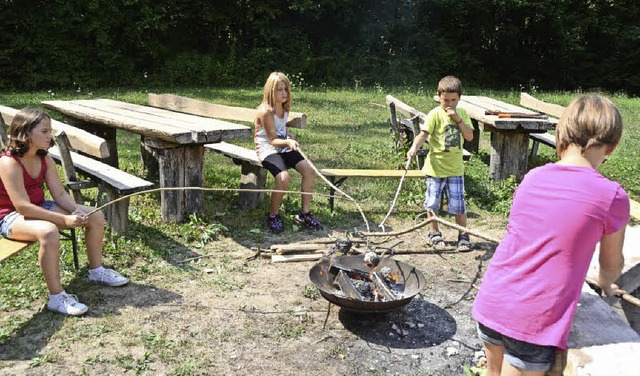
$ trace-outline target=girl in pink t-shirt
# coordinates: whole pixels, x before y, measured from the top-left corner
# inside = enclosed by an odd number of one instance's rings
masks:
[[[622,121],[619,111],[608,99],[594,95],[585,95],[574,99],[565,111],[557,126],[556,135],[558,162],[534,169],[527,174],[515,193],[505,237],[498,247],[489,265],[473,306],[473,316],[478,322],[479,337],[484,343],[488,364],[488,375],[542,375],[551,368],[557,349],[565,349],[582,286],[597,243],[600,242],[600,267],[599,284],[607,295],[612,295],[617,288],[614,282],[620,274],[624,260],[622,254],[625,226],[629,220],[630,207],[627,194],[618,184],[603,177],[596,170],[616,148],[622,136]]]

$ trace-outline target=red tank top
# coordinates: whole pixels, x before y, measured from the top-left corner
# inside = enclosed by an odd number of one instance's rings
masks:
[[[35,178],[31,177],[30,175],[20,160],[16,157],[6,152],[0,156],[0,158],[7,157],[12,158],[19,163],[23,170],[24,184],[31,203],[40,206],[44,203],[45,198],[44,193],[43,184],[47,166],[45,156],[40,156],[41,160],[41,167],[39,175]],[[0,219],[1,219],[8,214],[16,210],[9,197],[3,182],[0,179]]]

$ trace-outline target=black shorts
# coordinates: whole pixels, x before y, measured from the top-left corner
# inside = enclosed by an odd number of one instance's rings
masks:
[[[304,160],[304,157],[297,151],[288,151],[290,152],[272,154],[266,157],[262,162],[263,167],[265,168],[275,177],[280,173],[291,168],[295,168],[298,163]]]

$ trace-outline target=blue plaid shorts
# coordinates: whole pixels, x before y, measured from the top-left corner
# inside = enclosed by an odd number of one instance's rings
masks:
[[[440,178],[429,176],[427,174],[426,181],[426,197],[424,203],[424,209],[437,213],[442,196],[443,190],[447,196],[448,208],[448,212],[451,214],[466,214],[466,208],[464,200],[464,176],[456,176]]]

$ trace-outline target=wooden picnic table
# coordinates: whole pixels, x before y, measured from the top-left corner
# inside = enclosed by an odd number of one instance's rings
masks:
[[[521,181],[527,171],[528,163],[528,142],[530,133],[541,133],[555,129],[556,121],[545,116],[528,118],[524,117],[500,117],[496,115],[486,115],[486,111],[496,111],[504,113],[539,114],[525,108],[484,96],[462,95],[458,106],[465,109],[474,123],[474,127],[478,127],[484,131],[491,132],[490,177],[495,181],[503,180],[514,174],[518,181]],[[436,96],[434,99],[439,100]]]
[[[42,101],[43,106],[62,113],[67,121],[107,140],[109,151],[109,158],[105,162],[118,168],[118,159],[116,135],[117,128],[141,135],[143,150],[156,166],[149,166],[158,169],[159,184],[160,188],[171,187],[202,187],[204,182],[204,144],[220,142],[224,140],[251,136],[251,130],[248,126],[236,124],[221,120],[180,113],[152,107],[105,99],[92,99],[94,100]],[[161,210],[163,221],[182,221],[188,214],[201,212],[203,200],[203,192],[199,190],[169,190],[161,192]]]

